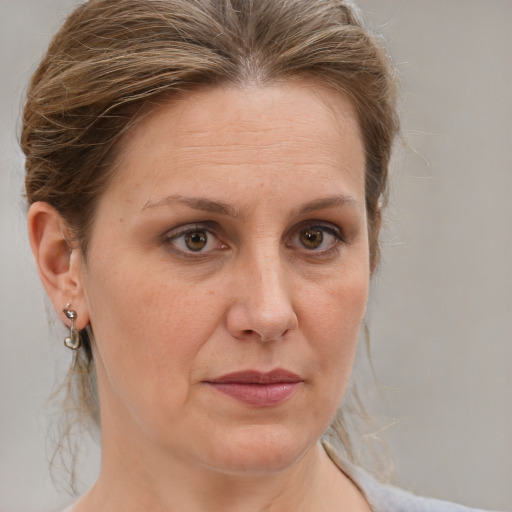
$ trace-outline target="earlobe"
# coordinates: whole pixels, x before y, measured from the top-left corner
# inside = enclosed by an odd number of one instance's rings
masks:
[[[33,252],[41,281],[57,312],[65,323],[69,323],[62,312],[67,303],[71,303],[78,314],[78,328],[81,329],[89,323],[88,313],[84,296],[82,273],[82,264],[78,248],[73,246],[68,228],[57,210],[49,204],[44,202],[35,202],[30,207],[28,214],[28,228],[30,244]]]

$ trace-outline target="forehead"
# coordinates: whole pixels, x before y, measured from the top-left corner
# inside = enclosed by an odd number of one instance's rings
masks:
[[[350,101],[342,94],[306,81],[301,83],[290,82],[261,87],[225,87],[205,88],[177,95],[148,109],[145,115],[122,139],[118,147],[119,157],[114,182],[138,181],[150,196],[145,200],[152,200],[162,186],[167,186],[197,177],[195,186],[201,188],[207,187],[207,183],[233,177],[233,171],[240,175],[249,171],[260,176],[260,187],[271,182],[274,187],[280,179],[290,181],[291,172],[304,179],[317,177],[325,182],[330,171],[333,179],[343,178],[364,194],[364,150],[356,113]],[[332,185],[325,183],[326,190]]]

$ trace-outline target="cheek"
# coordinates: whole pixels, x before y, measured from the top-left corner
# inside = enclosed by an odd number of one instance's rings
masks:
[[[328,285],[323,286],[309,287],[308,293],[301,294],[309,299],[302,306],[302,327],[305,337],[308,341],[308,349],[306,356],[311,372],[310,390],[311,396],[307,406],[300,417],[304,422],[308,418],[317,418],[315,434],[319,436],[328,428],[343,399],[350,377],[355,356],[362,318],[364,314],[368,292],[368,271],[362,265],[347,272],[341,271],[332,275]]]
[[[117,394],[131,400],[136,396],[159,396],[164,400],[183,400],[197,354],[215,330],[220,308],[215,292],[181,284],[179,279],[166,279],[166,272],[144,269],[143,265],[117,260],[116,271],[112,270],[98,259],[91,269],[87,290],[92,326],[96,343],[96,357],[103,367],[109,386],[113,387]]]
[[[369,278],[367,268],[363,266],[357,266],[332,276],[329,287],[323,288],[315,295],[309,294],[309,314],[305,315],[307,319],[305,328],[308,332],[308,339],[317,340],[313,347],[320,362],[319,367],[319,377],[328,385],[335,389],[343,390],[349,378],[357,346],[361,324],[365,311],[368,294]]]

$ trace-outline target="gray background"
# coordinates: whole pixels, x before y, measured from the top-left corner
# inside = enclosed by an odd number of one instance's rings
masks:
[[[376,278],[368,315],[371,334],[372,358],[378,386],[374,385],[365,356],[357,372],[368,408],[377,418],[379,434],[394,457],[393,482],[417,492],[485,508],[512,510],[512,204],[510,197],[512,189],[512,0],[360,0],[359,6],[386,40],[400,72],[405,141],[393,164],[393,193],[384,234],[384,261]],[[48,326],[47,304],[37,278],[26,239],[23,204],[21,200],[22,162],[16,143],[20,97],[36,61],[73,1],[67,0],[5,0],[0,2],[1,115],[0,130],[0,250],[0,510],[4,512],[52,510],[70,499],[55,490],[48,473],[47,433],[51,418],[45,403],[71,359],[61,342],[62,328]],[[82,475],[82,489],[93,480],[99,452],[84,442],[84,451],[89,452]]]

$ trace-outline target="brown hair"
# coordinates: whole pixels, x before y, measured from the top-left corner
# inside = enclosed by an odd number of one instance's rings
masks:
[[[386,56],[375,38],[364,29],[354,12],[341,0],[91,0],[75,9],[53,39],[29,86],[23,118],[21,146],[26,156],[26,194],[29,202],[44,201],[54,206],[67,223],[85,258],[89,231],[94,219],[95,207],[112,174],[115,144],[126,130],[137,121],[144,106],[161,95],[189,89],[199,85],[263,85],[279,80],[307,78],[348,95],[357,111],[363,135],[366,154],[365,192],[369,234],[371,271],[375,270],[379,257],[378,235],[382,204],[385,200],[391,150],[399,125],[395,107],[395,81]],[[87,362],[93,364],[90,346],[85,335]]]

